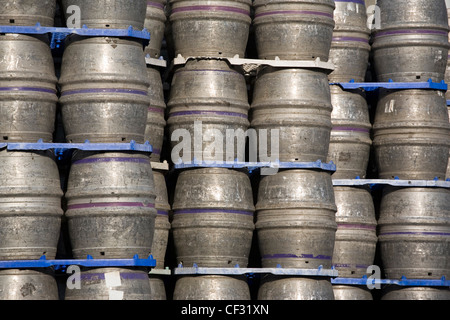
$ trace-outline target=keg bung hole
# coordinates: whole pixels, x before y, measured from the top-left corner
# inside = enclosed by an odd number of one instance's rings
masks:
[[[126,141],[126,138],[124,137],[121,138],[122,141]]]
[[[308,262],[310,261],[305,261],[306,264],[310,263]]]
[[[101,250],[100,255],[105,256],[105,252],[103,250],[102,252]]]
[[[429,271],[428,276],[432,276],[432,272],[430,272]]]

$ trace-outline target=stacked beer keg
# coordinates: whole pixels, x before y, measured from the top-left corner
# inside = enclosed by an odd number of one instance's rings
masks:
[[[249,107],[246,82],[243,74],[236,70],[223,58],[237,56],[244,57],[251,23],[250,12],[250,1],[205,1],[175,0],[170,2],[170,26],[175,54],[183,57],[188,61],[174,70],[168,105],[168,120],[169,134],[172,144],[172,161],[177,163],[179,157],[185,163],[208,161],[219,163],[229,160],[235,160],[235,156],[245,148],[244,142],[231,150],[230,159],[226,159],[225,152],[227,129],[246,131],[249,125],[248,118]],[[173,199],[173,218],[171,226],[177,263],[189,268],[195,264],[200,267],[247,267],[254,227],[253,218],[254,207],[252,190],[249,177],[244,172],[219,166],[187,169],[179,172]],[[212,274],[204,275],[187,275],[177,278],[173,295],[174,300],[194,299],[199,300],[230,299],[250,300],[250,293],[245,277]],[[181,136],[185,145],[180,149]]]
[[[169,213],[171,209],[168,198],[168,193],[166,183],[166,178],[167,170],[166,165],[161,165],[161,160],[165,138],[166,116],[166,105],[160,67],[151,61],[155,59],[160,61],[166,21],[165,7],[166,1],[147,1],[146,16],[144,26],[151,34],[150,41],[144,50],[146,57],[147,67],[147,71],[149,79],[149,89],[148,94],[150,98],[150,103],[148,108],[147,123],[144,137],[152,146],[152,153],[150,157],[152,164],[156,195],[155,204],[157,212],[155,223],[155,230],[152,248],[152,254],[157,262],[156,269],[161,269],[165,267],[165,256],[168,244],[170,226],[169,217]],[[163,278],[157,275],[150,275],[150,279],[154,300],[166,300],[166,295]]]
[[[330,54],[330,59],[335,66],[335,70],[328,76],[330,82],[331,100],[333,105],[331,138],[328,159],[336,164],[336,172],[332,175],[332,179],[346,179],[365,178],[370,155],[371,141],[370,132],[371,126],[368,106],[364,93],[359,90],[345,90],[336,83],[343,82],[364,82],[369,60],[369,53],[370,49],[369,40],[370,31],[367,26],[367,15],[364,1],[354,0],[350,1],[335,1],[336,7],[334,14],[335,25]],[[335,186],[334,190],[337,209],[336,218],[337,226],[336,237],[333,255],[333,266],[339,271],[339,277],[361,278],[366,272],[368,266],[374,263],[377,240],[375,210],[370,190],[363,187]],[[371,293],[363,286],[332,285],[336,299],[372,299]]]
[[[422,180],[445,179],[448,159],[450,127],[444,92],[435,90],[389,90],[381,92],[376,112],[374,126],[374,145],[379,177],[383,179],[391,179],[397,177],[401,179]],[[411,279],[439,279],[444,276],[448,277],[450,270],[450,221],[449,217],[450,205],[450,191],[446,188],[390,187],[384,189],[380,205],[379,230],[379,239],[381,258],[385,275],[389,279],[398,279],[403,276]],[[373,50],[376,75],[379,81],[410,82],[431,81],[438,82],[444,80],[448,51],[448,21],[444,1],[393,1],[378,0],[381,14],[381,29],[374,34]],[[411,295],[410,291],[418,291],[417,296],[433,297],[434,288],[424,287],[415,287],[391,291],[382,299],[401,299]]]
[[[156,214],[155,203],[156,193],[153,173],[148,155],[135,152],[74,152],[65,196],[67,200],[66,216],[73,257],[77,259],[84,259],[88,256],[104,259],[130,259],[136,255],[146,259],[152,252]],[[129,142],[144,143],[149,103],[149,80],[142,42],[134,38],[102,37],[85,37],[70,34],[66,40],[59,82],[61,89],[60,103],[67,143],[118,143]],[[111,267],[81,270],[81,289],[66,290],[65,300],[87,299],[151,299],[151,288],[147,272],[138,268],[131,269]],[[110,1],[62,1],[64,13],[70,5],[79,6],[81,14],[81,24],[89,28],[105,29],[110,28],[143,30],[147,1],[115,1],[113,5]]]
[[[310,169],[286,169],[260,179],[256,208],[256,225],[262,268],[278,267],[300,269],[331,268],[336,228],[335,216],[336,208],[330,172]],[[258,131],[267,130],[269,134],[268,141],[272,140],[271,132],[277,132],[279,136],[279,162],[305,162],[326,161],[330,142],[332,104],[326,70],[319,69],[263,67],[258,73],[255,80],[251,110],[251,127]],[[254,1],[255,16],[253,21],[258,59],[277,59],[295,61],[328,61],[334,25],[333,15],[334,1]],[[257,299],[335,299],[329,278],[324,277],[281,276],[268,275],[262,278]],[[271,143],[267,150],[273,150]]]
[[[51,259],[55,259],[60,231],[62,214],[61,201],[63,193],[61,189],[58,168],[52,153],[39,151],[21,152],[7,151],[4,145],[0,153],[1,163],[0,178],[1,182],[0,237],[0,260],[19,260],[38,259],[44,256]],[[52,142],[57,100],[56,76],[47,37],[5,33],[0,36],[0,140],[4,143],[13,142],[34,143],[41,139],[46,142]],[[57,284],[51,271],[23,269],[1,269],[0,274],[0,299],[45,299],[58,300]],[[56,2],[51,0],[38,2],[27,6],[4,1],[0,2],[0,24],[10,26],[33,26],[40,22],[42,26],[53,26]],[[25,288],[23,292],[19,292],[18,288]],[[36,289],[25,290],[32,287]]]
[[[450,57],[447,61],[447,65],[445,75],[445,83],[449,84],[450,82]],[[450,88],[446,90],[445,96],[447,104],[447,108],[449,112],[449,119],[450,117]],[[449,179],[450,177],[450,160],[447,167],[446,178],[447,179]],[[450,26],[450,9],[447,5],[447,15],[449,24]],[[450,31],[449,33],[448,39],[450,43]],[[450,159],[450,154],[449,156],[449,161]]]

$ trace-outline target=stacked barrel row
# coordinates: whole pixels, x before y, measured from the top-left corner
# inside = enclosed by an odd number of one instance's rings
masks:
[[[331,268],[336,228],[335,216],[336,206],[330,172],[310,169],[286,169],[260,179],[256,207],[256,229],[262,267],[268,268],[280,266],[284,268],[306,269]],[[268,130],[268,153],[273,152],[272,132],[279,132],[278,148],[280,162],[326,162],[330,143],[332,103],[327,75],[329,71],[323,69],[283,68],[265,67],[256,76],[251,107],[251,127],[260,132]],[[254,1],[254,18],[253,22],[258,59],[274,59],[304,61],[320,60],[325,62],[329,60],[334,25],[333,12],[335,8],[334,1],[297,2],[283,1]],[[329,277],[279,276],[267,275],[262,278],[257,299],[310,300],[333,300],[334,296]]]
[[[370,31],[367,25],[367,15],[364,1],[353,0],[349,1],[335,1],[334,19],[335,23],[330,53],[330,60],[336,68],[328,76],[330,84],[332,111],[332,126],[330,144],[327,161],[333,161],[336,165],[336,172],[332,174],[332,179],[346,179],[365,178],[369,161],[372,140],[370,135],[371,127],[368,104],[364,93],[360,90],[344,90],[338,83],[351,81],[364,82],[369,60],[370,47],[369,42]],[[369,189],[362,187],[334,186],[334,192],[337,209],[336,216],[337,228],[332,263],[339,273],[339,277],[348,278],[361,278],[366,275],[367,267],[374,264],[377,240],[376,229],[377,224],[373,199]],[[336,300],[372,300],[372,295],[366,286],[332,285]]]
[[[57,165],[52,152],[11,152],[4,149],[0,153],[1,206],[0,213],[0,260],[19,260],[38,259],[44,255],[49,259],[55,259],[63,213],[61,202],[63,194]],[[56,88],[57,80],[55,73],[52,56],[46,37],[4,33],[0,37],[0,132],[2,142],[37,142],[38,138],[49,143],[52,139],[58,98]],[[58,299],[58,290],[56,281],[51,272],[26,269],[2,269],[0,273],[0,299],[20,299],[24,297],[34,299]],[[13,2],[0,3],[0,25],[34,26],[38,21],[43,26],[53,26],[53,17],[55,13],[55,1],[43,1],[27,6],[16,6]]]
[[[74,152],[65,195],[66,202],[64,219],[68,224],[72,258],[84,259],[89,255],[95,258],[132,258],[135,254],[144,259],[151,254],[156,216],[155,202],[156,194],[154,178],[148,155],[132,152]],[[74,35],[67,37],[59,82],[61,109],[66,141],[70,143],[94,142],[117,143],[134,141],[144,143],[149,100],[149,82],[142,43],[132,38],[98,37],[80,37]],[[8,241],[4,250],[7,259],[37,259],[43,255],[51,259],[55,258],[62,213],[61,204],[62,191],[58,168],[49,156],[33,153],[14,153],[4,155],[5,190],[9,192],[5,199],[5,218],[2,224],[2,241]],[[3,35],[6,45],[2,47],[5,64],[3,92],[16,95],[6,99],[2,118],[8,120],[3,140],[12,141],[35,142],[39,139],[51,143],[58,99],[52,58],[48,43],[37,41],[33,36]],[[139,269],[101,268],[83,270],[81,290],[66,290],[65,299],[111,299],[116,298],[151,299],[152,293],[147,271]],[[82,12],[81,23],[89,28],[127,28],[131,25],[136,31],[144,28],[146,1],[131,4],[125,1],[94,3],[87,1],[62,1],[64,13],[70,5],[77,5]],[[13,25],[36,25],[52,26],[56,1],[22,1],[17,4],[5,3],[5,13],[0,16]],[[10,280],[19,276],[26,282],[45,278],[27,274],[24,269],[6,273],[5,285],[18,284]],[[114,291],[104,281],[112,276],[116,277]],[[56,296],[47,292],[38,298],[51,299]],[[43,291],[37,290],[26,297],[32,299]],[[11,210],[20,216],[12,221]],[[20,204],[19,199],[27,199],[25,205]],[[36,288],[48,288],[42,284],[36,284]],[[92,282],[94,278],[101,281]]]
[[[449,84],[450,82],[450,52],[449,54],[446,67],[445,78],[445,83]],[[445,94],[445,98],[447,102],[447,108],[449,112],[449,119],[450,117],[450,88],[448,88]],[[446,178],[446,179],[450,179],[450,160],[447,167]],[[450,26],[450,9],[448,6],[447,8],[447,15],[449,24]],[[450,31],[448,37],[449,43],[450,41]],[[450,159],[450,153],[449,155],[449,161]]]
[[[169,21],[170,39],[175,53],[188,59],[184,65],[177,66],[173,73],[168,103],[168,128],[172,151],[172,161],[176,163],[179,157],[185,162],[198,161],[218,161],[233,160],[241,152],[240,161],[244,161],[245,142],[231,149],[230,159],[226,159],[226,129],[247,131],[249,125],[248,116],[249,107],[246,81],[242,73],[221,58],[237,56],[244,57],[251,23],[250,12],[250,1],[169,1]],[[177,172],[177,181],[173,197],[171,231],[173,237],[176,263],[190,268],[195,264],[200,267],[247,267],[248,263],[254,228],[253,216],[254,208],[251,183],[247,174],[238,170],[216,167],[186,169]],[[176,279],[173,295],[174,300],[194,299],[198,300],[233,299],[250,300],[250,292],[245,276],[212,275],[184,275]]]
[[[60,76],[62,117],[67,141],[73,143],[86,141],[108,143],[134,142],[155,144],[155,154],[149,159],[148,155],[132,152],[107,152],[92,154],[74,154],[66,191],[68,229],[74,258],[92,257],[109,259],[120,258],[131,259],[135,254],[144,259],[155,252],[158,268],[164,264],[164,254],[161,255],[168,232],[168,211],[164,177],[161,172],[152,171],[150,161],[159,161],[160,140],[155,132],[161,131],[165,106],[162,96],[162,85],[159,72],[147,67],[145,54],[157,55],[162,45],[156,34],[145,50],[141,41],[131,38],[103,37],[84,37],[69,36],[65,44]],[[150,278],[144,269],[103,268],[86,271],[82,276],[81,290],[66,290],[65,299],[150,299],[166,295],[159,278]],[[91,28],[135,29],[139,31],[159,18],[163,4],[144,1],[117,1],[113,3],[109,1],[63,1],[63,12],[71,5],[79,6],[81,13],[81,24]],[[108,278],[113,274],[119,275],[119,285],[109,289]],[[92,283],[93,278],[103,279],[97,284]]]
[[[424,180],[445,179],[448,161],[450,127],[444,92],[436,90],[384,90],[380,92],[374,123],[374,146],[379,178],[390,179],[397,177],[401,179]],[[381,258],[386,279],[398,279],[403,276],[415,279],[439,279],[444,276],[448,277],[450,270],[450,190],[446,188],[428,188],[412,187],[402,188],[391,187],[384,188],[380,206],[379,227],[379,238]],[[411,82],[423,82],[429,79],[435,82],[441,82],[444,78],[449,48],[447,11],[444,1],[393,1],[377,0],[380,11],[380,29],[374,32],[372,45],[375,73],[378,81]],[[433,299],[448,299],[448,290],[429,287],[413,287],[393,291],[386,294],[382,299],[398,299],[416,297],[427,297]]]

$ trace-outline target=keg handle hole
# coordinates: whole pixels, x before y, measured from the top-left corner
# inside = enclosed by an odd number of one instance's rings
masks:
[[[15,22],[15,20],[14,19],[10,19],[9,22],[9,23],[14,24]]]
[[[418,80],[421,79],[421,76],[417,75],[419,76],[416,76],[417,81]]]
[[[103,251],[101,252],[100,253],[101,256],[105,256],[105,252]]]
[[[3,136],[3,140],[8,140],[10,138],[7,136]]]

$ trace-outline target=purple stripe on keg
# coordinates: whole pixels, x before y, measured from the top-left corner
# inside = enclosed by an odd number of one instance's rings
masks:
[[[301,10],[283,10],[281,11],[276,11],[264,12],[256,14],[255,17],[256,18],[264,16],[280,14],[296,14],[303,15],[301,14],[312,15],[325,16],[333,19],[333,14],[331,14],[324,12],[313,11]]]
[[[125,280],[128,279],[148,280],[148,278],[147,274],[143,273],[126,273],[120,272],[120,277]],[[82,280],[104,280],[105,278],[105,274],[103,273],[81,273],[80,278]]]
[[[331,256],[323,255],[319,255],[315,256],[312,254],[303,254],[299,255],[289,254],[268,254],[261,257],[264,259],[271,259],[290,258],[301,258],[314,259],[318,259],[331,260],[332,257]]]
[[[84,203],[80,204],[68,205],[68,210],[79,209],[93,208],[102,207],[137,207],[152,208],[156,207],[154,203],[151,203],[145,204],[141,202],[100,202],[98,203]]]
[[[340,228],[357,229],[363,229],[376,230],[376,226],[372,225],[356,224],[337,224],[337,227]]]
[[[148,110],[149,112],[160,113],[164,113],[164,109],[162,108],[153,107],[149,107]]]
[[[333,0],[336,2],[348,2],[355,3],[363,5],[365,5],[365,4],[364,0]]]
[[[63,96],[75,94],[98,93],[115,93],[132,94],[148,96],[148,91],[130,89],[112,88],[94,88],[92,89],[85,89],[75,90],[65,91],[60,94]]]
[[[120,157],[107,157],[103,158],[88,158],[79,160],[74,162],[73,164],[84,164],[93,163],[112,162],[122,162],[143,163],[149,163],[149,160],[141,158]]]
[[[389,235],[427,235],[446,236],[450,236],[450,233],[434,232],[389,232],[385,233],[381,233],[379,234],[380,236]]]
[[[203,5],[200,5],[196,6],[188,6],[176,8],[172,9],[172,13],[182,12],[197,11],[220,11],[237,13],[242,14],[249,16],[250,16],[250,11],[248,10],[233,7],[225,6]]]
[[[253,216],[253,211],[238,210],[220,209],[182,209],[180,210],[174,210],[174,214],[187,214],[206,213],[227,213],[240,214]]]
[[[55,94],[58,92],[54,89],[39,88],[29,87],[0,87],[0,91],[24,91],[41,92],[46,93]]]
[[[168,216],[168,211],[164,210],[157,210],[157,214],[159,215]]]
[[[408,34],[436,34],[448,36],[448,33],[445,31],[434,30],[424,29],[399,29],[401,30],[384,31],[376,32],[375,37],[385,36],[387,35]]]
[[[349,37],[333,37],[332,40],[333,42],[337,42],[341,41],[345,42],[347,41],[354,42],[358,42],[369,43],[369,40],[367,38]]]
[[[161,3],[159,3],[155,2],[147,1],[147,6],[155,7],[163,10],[164,9],[164,5]]]
[[[233,70],[227,70],[209,69],[196,69],[190,70],[184,69],[180,69],[176,71],[175,72],[175,73],[188,72],[218,72],[236,74],[234,75],[242,76],[243,78],[243,74]]]
[[[361,128],[349,127],[332,127],[332,131],[354,131],[359,132],[370,133],[370,129]]]
[[[190,115],[209,115],[207,114],[226,116],[230,116],[239,117],[247,119],[249,117],[245,114],[237,113],[233,112],[215,111],[179,111],[181,112],[176,112],[169,114],[169,117],[181,116]]]

